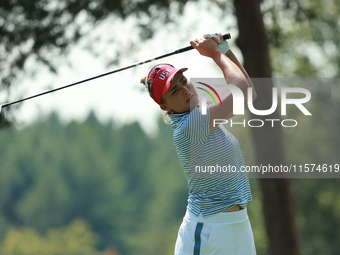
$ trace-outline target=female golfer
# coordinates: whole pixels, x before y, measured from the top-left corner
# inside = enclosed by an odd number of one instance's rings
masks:
[[[171,124],[174,129],[173,137],[179,159],[184,169],[188,181],[189,193],[187,210],[180,227],[175,247],[175,255],[237,255],[252,255],[256,254],[253,235],[246,208],[247,204],[252,198],[248,179],[246,173],[240,171],[245,164],[238,142],[234,136],[222,125],[214,126],[214,119],[227,119],[233,117],[233,97],[228,89],[222,97],[222,104],[209,105],[206,115],[201,113],[197,94],[193,85],[183,74],[188,68],[177,69],[169,64],[158,64],[141,81],[148,89],[150,95],[162,110],[166,111],[171,120]],[[228,44],[220,34],[208,34],[202,38],[189,42],[201,55],[211,58],[221,70],[226,80],[227,84],[237,86],[243,93],[246,100],[249,86],[252,90],[253,100],[257,96],[248,75],[230,50]],[[216,165],[234,170],[220,175],[208,175],[202,168]],[[202,171],[197,171],[197,165]],[[247,105],[247,99],[243,104]]]

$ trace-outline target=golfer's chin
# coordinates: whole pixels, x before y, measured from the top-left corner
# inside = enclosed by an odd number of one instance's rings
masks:
[[[196,108],[199,104],[199,101],[197,97],[195,95],[190,101],[190,110],[192,110]]]

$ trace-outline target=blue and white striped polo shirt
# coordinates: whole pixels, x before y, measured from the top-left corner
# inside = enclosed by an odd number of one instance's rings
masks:
[[[209,133],[209,123],[210,113],[208,108],[206,115],[202,115],[198,107],[193,110],[180,114],[175,114],[169,115],[172,121],[171,125],[174,129],[173,139],[176,146],[178,156],[186,175],[189,189],[188,208],[197,217],[201,211],[204,217],[225,211],[237,204],[245,208],[248,201],[252,200],[249,182],[247,175],[244,171],[238,171],[245,165],[242,153],[237,139],[221,124]],[[216,172],[211,171],[208,174],[207,169],[216,170]]]

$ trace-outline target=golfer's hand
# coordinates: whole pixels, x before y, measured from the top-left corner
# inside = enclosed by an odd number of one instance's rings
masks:
[[[190,42],[191,46],[195,48],[201,55],[211,58],[214,58],[216,55],[221,54],[221,50],[219,48],[217,43],[212,39],[210,39],[196,38],[195,40],[191,41]]]
[[[224,39],[222,34],[220,33],[215,33],[211,34],[207,34],[203,35],[204,40],[209,38],[214,40],[218,45],[218,46],[223,54],[226,54],[229,50],[229,45],[227,41],[225,40]]]

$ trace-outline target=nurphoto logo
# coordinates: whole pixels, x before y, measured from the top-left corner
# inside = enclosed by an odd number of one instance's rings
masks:
[[[211,86],[205,83],[201,82],[196,82],[198,83],[205,86],[215,93],[215,94],[218,98],[221,105],[222,105],[222,102],[220,97],[216,90]],[[205,92],[212,98],[215,104],[216,105],[217,105],[216,101],[213,95],[206,89],[199,87],[195,87],[197,88],[204,91]]]
[[[234,85],[226,84],[225,79],[210,79],[208,85],[208,82],[203,83],[197,79],[191,79],[194,87],[206,93],[198,93],[200,107],[202,115],[207,115],[208,95],[214,102],[217,105],[215,98],[216,96],[222,106],[223,94],[227,91],[233,96],[233,115],[245,115],[245,109],[244,105],[246,100],[249,111],[255,115],[262,116],[266,116],[271,114],[276,110],[277,110],[279,98],[279,91],[280,93],[281,116],[287,116],[287,105],[294,105],[306,116],[313,116],[307,109],[304,104],[310,101],[311,97],[311,93],[308,89],[296,87],[272,87],[272,104],[270,108],[262,110],[255,109],[252,98],[253,98],[253,93],[252,88],[249,87],[247,91],[247,97],[246,99],[241,89]],[[232,120],[222,119],[214,119],[214,126],[221,124],[225,124],[229,123],[232,125],[240,125],[246,126],[246,123],[251,127],[262,127],[265,121],[271,122],[273,128],[276,122],[280,122],[283,127],[294,127],[298,125],[297,120],[293,119],[262,119],[251,119],[247,121],[233,123]],[[205,88],[200,87],[194,84],[204,85]]]

